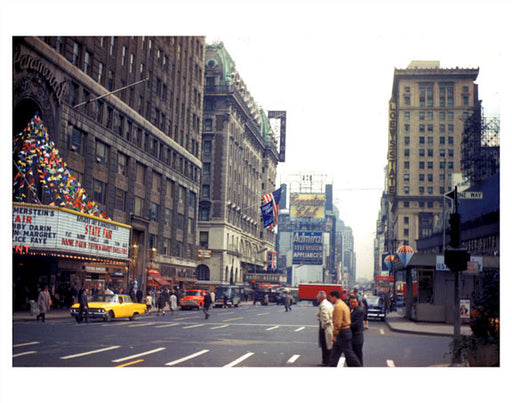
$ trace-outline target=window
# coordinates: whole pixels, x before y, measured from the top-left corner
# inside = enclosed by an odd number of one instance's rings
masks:
[[[100,62],[98,66],[98,77],[97,79],[98,83],[102,84],[102,80],[104,67],[103,63]]]
[[[196,202],[196,194],[194,192],[190,191],[189,194],[189,208],[193,208],[195,212]]]
[[[431,182],[429,183],[433,182],[433,174],[429,174],[427,175],[428,181],[429,182]]]
[[[419,161],[419,169],[425,169],[425,162],[423,161]]]
[[[404,139],[404,143],[405,145],[409,145],[410,143],[410,138],[409,136],[405,136]]]
[[[158,204],[151,202],[150,205],[149,218],[152,220],[156,221],[158,218]]]
[[[420,136],[419,139],[419,143],[420,145],[424,145],[425,143],[425,138],[424,136]]]
[[[144,199],[143,199],[139,197],[135,196],[134,201],[134,212],[135,216],[143,216],[143,211]]]
[[[404,97],[404,102],[406,106],[410,106],[411,105],[410,101],[410,97],[409,96],[405,96],[407,97]]]
[[[439,139],[441,145],[444,145],[445,143],[445,137],[443,136],[442,135]]]
[[[115,40],[113,36],[112,35],[110,42],[110,48],[109,53],[111,57],[113,55],[114,47],[114,40]]]
[[[153,172],[152,179],[152,191],[160,192],[161,191],[162,179],[162,175],[161,175],[157,173]]]
[[[410,124],[404,124],[404,131],[406,132],[410,132]]]
[[[209,221],[210,211],[211,210],[207,207],[201,207],[200,210],[200,220],[203,221]]]
[[[428,157],[433,157],[433,149],[428,149],[427,152]]]
[[[68,100],[71,107],[72,106],[76,105],[78,97],[78,93],[79,89],[78,85],[72,82],[69,88],[69,96]]]
[[[404,169],[409,169],[410,167],[410,162],[408,161],[404,161]]]
[[[404,224],[407,224],[405,225],[409,224],[409,218],[408,216],[404,216],[403,219]]]
[[[199,235],[199,246],[204,248],[208,248],[209,246],[209,234],[210,233],[201,231]]]
[[[78,66],[79,52],[79,47],[78,43],[74,42],[73,45],[72,62],[73,65]]]
[[[105,203],[105,191],[106,185],[105,183],[95,179],[93,179],[93,197],[94,201],[98,203],[103,204]]]
[[[209,140],[205,140],[203,144],[203,152],[206,156],[207,155],[211,154],[212,150],[212,142]]]
[[[107,107],[107,127],[110,129],[112,129],[113,125],[113,110],[111,107]]]
[[[409,194],[409,186],[404,186],[404,192],[405,194]]]
[[[128,158],[125,154],[118,152],[118,156],[117,173],[124,176],[127,176],[127,170]]]
[[[163,254],[166,255],[171,255],[171,239],[169,238],[164,238],[163,245]]]
[[[145,182],[145,166],[139,163],[137,163],[136,166],[136,182],[142,184],[146,183]]]
[[[108,146],[104,143],[98,140],[96,140],[96,162],[100,165],[107,165],[108,163]]]
[[[425,132],[425,124],[420,124],[419,127],[419,132],[423,132],[421,133]]]
[[[419,149],[419,155],[420,157],[424,157],[425,155],[425,149]]]
[[[179,186],[178,193],[178,200],[180,204],[184,204],[185,202],[186,192],[186,188],[182,186]]]
[[[114,87],[114,74],[112,70],[109,70],[108,73],[107,89],[110,91],[113,91]]]
[[[439,156],[442,158],[446,157],[445,156],[445,149],[440,149],[439,152]]]
[[[427,193],[430,195],[434,194],[433,193],[433,187],[428,187],[427,189]]]
[[[406,120],[410,120],[410,112],[404,112],[404,119]]]
[[[91,63],[91,55],[90,53],[86,51],[84,57],[84,65],[83,70],[85,74],[89,74],[90,67]]]
[[[204,120],[204,131],[212,131],[213,124],[213,120],[209,118]]]
[[[125,65],[126,55],[126,46],[122,46],[121,62],[121,66],[124,66]]]
[[[171,210],[169,208],[165,208],[164,213],[164,221],[165,225],[171,225]]]
[[[127,192],[121,189],[117,188],[116,187],[115,204],[115,208],[124,211],[126,210],[126,196]]]
[[[419,188],[419,192],[420,194],[424,194],[424,188],[425,190],[424,186],[420,186]]]
[[[204,163],[203,166],[203,175],[210,175],[211,173],[211,164],[209,163]]]
[[[433,163],[432,161],[428,161],[427,164],[427,169],[432,170],[433,168]]]
[[[210,196],[210,186],[208,185],[203,185],[202,188],[202,197],[205,198],[209,198]]]
[[[408,173],[406,174],[404,174],[404,182],[407,182],[405,183],[409,182],[409,179],[410,177]]]
[[[405,157],[409,157],[409,149],[407,148],[405,149],[404,150],[404,155]]]
[[[420,182],[424,182],[425,178],[425,175],[423,174],[419,174],[419,180]]]
[[[419,112],[419,120],[425,120],[425,112]]]
[[[83,156],[84,155],[85,147],[85,132],[73,126],[72,128],[72,132],[70,140],[70,149],[74,152],[78,153],[78,154]]]

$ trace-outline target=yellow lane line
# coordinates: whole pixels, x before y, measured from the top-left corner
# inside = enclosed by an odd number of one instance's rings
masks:
[[[261,313],[255,314],[258,316],[262,315],[266,315],[270,313],[268,312],[264,312],[266,313]]]
[[[116,366],[117,367],[124,367],[134,364],[144,361],[143,359],[141,359],[127,363]]]
[[[244,317],[235,317],[237,318],[232,318],[223,320],[223,322],[231,321],[235,320],[244,319]]]

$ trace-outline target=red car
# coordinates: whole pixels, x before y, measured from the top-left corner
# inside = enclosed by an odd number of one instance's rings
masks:
[[[199,310],[204,306],[204,297],[207,291],[199,289],[185,290],[185,294],[180,300],[181,309],[191,309],[195,308]]]

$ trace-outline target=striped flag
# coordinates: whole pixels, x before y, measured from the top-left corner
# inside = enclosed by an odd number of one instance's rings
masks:
[[[272,230],[277,227],[278,219],[278,215],[280,203],[281,193],[281,188],[280,188],[270,193],[262,196],[263,204],[260,208],[261,209],[264,228],[268,228]]]

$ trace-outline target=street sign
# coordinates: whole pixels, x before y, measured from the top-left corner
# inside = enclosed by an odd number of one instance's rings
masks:
[[[458,197],[462,199],[483,199],[483,192],[476,192],[466,191],[468,192],[463,192],[459,193]]]

